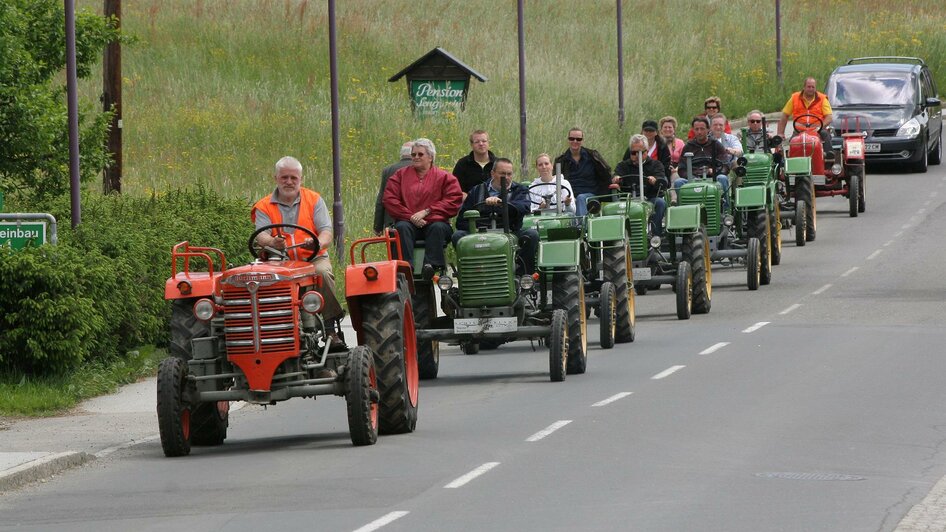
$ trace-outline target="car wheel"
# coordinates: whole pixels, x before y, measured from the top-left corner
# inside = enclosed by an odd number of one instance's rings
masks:
[[[927,149],[927,142],[925,138],[919,143],[919,148],[922,154],[919,160],[913,164],[913,172],[918,173],[926,173],[928,169],[929,156],[929,152]]]
[[[942,126],[940,129],[940,134],[936,144],[935,149],[931,151],[928,161],[929,165],[940,165],[942,158],[942,143],[943,145]]]

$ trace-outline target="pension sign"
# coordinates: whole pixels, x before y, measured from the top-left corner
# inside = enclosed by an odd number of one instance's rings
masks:
[[[38,246],[46,243],[46,222],[9,222],[5,223],[0,223],[0,246],[6,246],[16,249],[22,249],[26,247]]]
[[[448,112],[456,113],[461,111],[467,86],[467,80],[410,80],[410,89],[416,113],[420,115],[429,115],[444,114]]]

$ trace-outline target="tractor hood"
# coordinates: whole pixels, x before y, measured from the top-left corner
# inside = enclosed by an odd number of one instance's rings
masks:
[[[304,261],[280,261],[278,262],[256,262],[243,266],[227,270],[222,276],[220,283],[235,286],[245,286],[250,282],[256,282],[264,286],[284,281],[315,275],[315,265]]]

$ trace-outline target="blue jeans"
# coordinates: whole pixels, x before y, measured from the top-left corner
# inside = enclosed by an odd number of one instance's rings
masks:
[[[728,196],[729,184],[728,176],[724,174],[718,174],[717,179],[722,188],[722,199],[724,210],[729,210]],[[674,181],[674,188],[678,190],[689,181],[685,178],[679,178]]]
[[[664,199],[660,197],[654,197],[656,198],[646,199],[654,205],[654,211],[650,220],[655,229],[654,236],[662,236],[662,225],[666,208],[666,203]]]
[[[595,193],[582,193],[577,195],[576,200],[576,216],[582,217],[587,214],[587,203],[588,199],[592,197],[598,195]]]

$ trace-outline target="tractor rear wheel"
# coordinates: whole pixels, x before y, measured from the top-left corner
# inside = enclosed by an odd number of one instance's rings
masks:
[[[782,242],[782,236],[780,216],[780,207],[778,203],[774,203],[774,208],[770,214],[771,230],[770,228],[771,240],[770,246],[771,250],[771,261],[772,265],[779,265],[781,260]]]
[[[676,294],[676,308],[678,320],[686,320],[690,318],[692,313],[692,275],[690,263],[686,261],[680,261],[677,267],[676,278],[674,286],[674,290]]]
[[[761,258],[760,271],[760,285],[768,285],[771,281],[772,269],[770,249],[771,237],[770,233],[771,227],[768,217],[768,213],[763,209],[756,213],[750,235],[754,236],[758,239]]]
[[[604,278],[614,284],[615,300],[615,343],[621,343],[633,342],[636,334],[636,313],[634,295],[630,289],[629,264],[630,251],[626,242],[623,246],[609,247],[603,251],[603,262]],[[638,294],[646,294],[648,287],[641,285],[635,285],[634,287]]]
[[[848,189],[849,211],[849,217],[857,217],[859,212],[858,207],[858,203],[860,195],[860,181],[859,176],[855,174],[848,175]]]
[[[185,393],[188,370],[186,362],[176,357],[170,357],[163,360],[159,365],[157,381],[157,413],[161,443],[165,456],[170,457],[185,456],[189,454],[191,449],[190,430],[190,420],[191,406],[185,402]]]
[[[746,259],[747,267],[747,284],[749,290],[758,290],[761,279],[762,259],[759,239],[750,236],[747,247],[747,255]]]
[[[567,315],[568,337],[567,373],[572,374],[580,374],[585,372],[587,361],[587,334],[585,306],[584,283],[579,272],[556,273],[553,282],[553,308],[565,310]]]
[[[693,314],[705,314],[709,312],[711,307],[712,285],[712,276],[710,254],[704,227],[699,232],[684,237],[683,248],[685,253],[686,261],[689,262],[692,281],[691,309]]]
[[[404,274],[398,274],[397,288],[396,292],[373,296],[362,304],[364,342],[374,354],[375,365],[378,376],[378,387],[380,396],[379,411],[379,433],[384,434],[393,434],[413,432],[416,426],[418,403],[419,373],[414,318]]]
[[[566,368],[568,359],[569,343],[567,318],[566,311],[560,309],[556,309],[552,312],[550,337],[548,342],[550,350],[549,356],[550,374],[550,380],[553,382],[560,382],[565,380],[567,371]]]
[[[616,301],[615,289],[613,283],[606,281],[601,284],[599,295],[599,305],[598,309],[599,323],[600,328],[599,332],[600,344],[602,348],[607,349],[613,348],[615,341],[615,323]]]
[[[416,292],[412,297],[415,325],[422,329],[433,328],[436,317],[436,299],[433,283],[415,283]],[[418,366],[420,379],[434,379],[438,376],[439,364],[439,341],[435,340],[418,342]]]
[[[357,346],[349,352],[348,368],[346,380],[347,388],[346,395],[348,422],[352,443],[356,446],[372,445],[377,441],[379,424],[378,383],[374,364],[373,355],[367,346]]]
[[[800,247],[805,245],[807,241],[807,228],[806,205],[804,201],[800,200],[796,202],[796,207],[794,220],[795,230],[795,237],[796,245]]]

